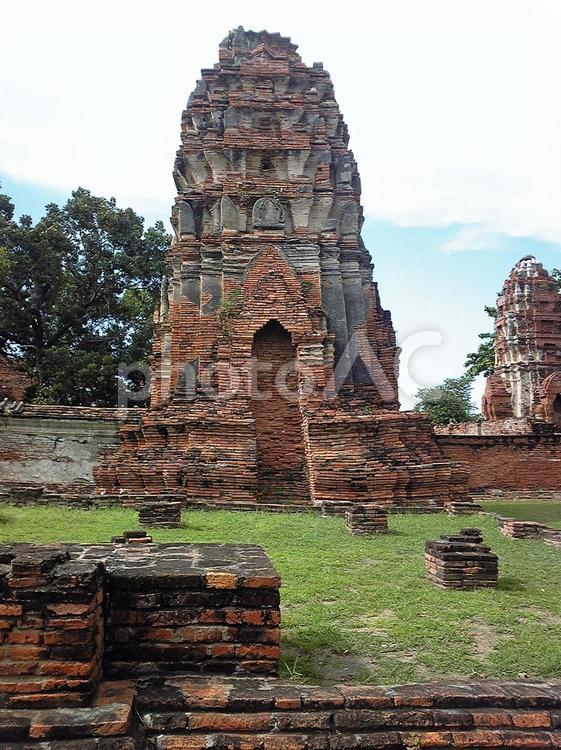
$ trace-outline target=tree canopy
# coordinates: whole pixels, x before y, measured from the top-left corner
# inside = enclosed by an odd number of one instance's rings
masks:
[[[79,187],[63,207],[52,204],[46,205],[45,214],[35,225],[28,215],[14,220],[14,207],[8,195],[0,195],[0,353],[14,356],[27,365],[37,381],[33,398],[42,402],[73,405],[113,405],[117,404],[118,364],[144,361],[149,353],[152,333],[152,314],[169,238],[161,221],[145,230],[143,219],[130,208],[117,208],[116,200],[93,196],[90,191]]]
[[[419,400],[414,411],[427,413],[436,424],[443,425],[476,420],[476,409],[471,398],[471,387],[473,378],[467,375],[456,378],[448,378],[440,385],[433,387],[419,389],[417,396]]]
[[[472,379],[482,373],[486,378],[494,372],[495,360],[494,346],[496,333],[495,335],[494,327],[492,332],[479,333],[478,337],[482,342],[476,351],[468,354],[464,365],[467,375]],[[497,315],[497,307],[485,306],[485,311],[495,322]]]

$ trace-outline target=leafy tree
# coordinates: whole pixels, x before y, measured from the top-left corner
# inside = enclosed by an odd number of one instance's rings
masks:
[[[152,332],[151,318],[169,239],[162,222],[144,230],[144,220],[131,209],[118,209],[115,200],[93,196],[88,190],[78,188],[63,207],[48,205],[44,216],[34,225],[29,215],[14,221],[14,208],[8,196],[0,195],[0,352],[16,356],[32,370],[37,380],[35,399],[44,402],[74,405],[114,405],[117,400],[117,374],[119,362],[143,361],[149,353]]]
[[[429,388],[420,388],[417,394],[419,400],[414,411],[427,413],[436,424],[442,425],[477,420],[475,407],[471,399],[471,386],[473,381],[472,377],[465,375],[457,378],[448,378],[440,385]]]
[[[495,342],[495,331],[491,332],[480,333],[477,337],[483,341],[476,351],[468,354],[464,365],[468,377],[472,379],[482,373],[486,378],[494,372],[495,360],[494,346]],[[485,306],[485,311],[495,322],[497,315],[497,307]]]

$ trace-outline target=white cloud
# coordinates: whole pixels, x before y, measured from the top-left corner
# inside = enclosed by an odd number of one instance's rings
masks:
[[[495,232],[484,226],[480,225],[473,225],[460,228],[453,237],[442,244],[441,250],[446,253],[453,253],[469,251],[481,251],[496,250],[501,248],[501,240],[504,239],[499,233]]]
[[[334,79],[336,94],[349,127],[363,181],[365,209],[369,214],[404,225],[442,226],[453,223],[474,224],[495,232],[561,241],[561,76],[560,71],[561,3],[539,0],[375,0],[367,5],[356,0],[325,6],[319,23],[317,7],[290,0],[279,6],[254,0],[217,3],[208,9],[178,0],[77,3],[66,0],[19,0],[4,7],[0,39],[0,169],[16,179],[50,185],[67,190],[81,184],[132,204],[142,212],[167,216],[174,192],[170,171],[179,139],[179,116],[201,68],[215,63],[219,39],[234,25],[268,29],[292,36],[307,63],[322,59]]]

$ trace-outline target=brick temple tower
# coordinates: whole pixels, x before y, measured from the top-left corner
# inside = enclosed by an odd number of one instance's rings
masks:
[[[561,301],[556,282],[533,256],[526,256],[516,264],[505,282],[497,303],[498,313],[495,326],[495,373],[487,379],[483,403],[483,411],[486,419],[493,420],[510,417],[536,417],[561,426]]]
[[[377,500],[387,505],[441,507],[462,494],[463,473],[443,457],[433,438],[430,422],[422,415],[398,413],[397,350],[390,314],[382,308],[370,258],[359,234],[363,220],[360,179],[329,75],[319,63],[307,68],[288,37],[238,28],[220,44],[219,63],[203,72],[182,116],[181,143],[173,171],[177,192],[171,218],[175,236],[168,254],[160,307],[156,313],[151,406],[141,426],[125,425],[121,431],[122,446],[95,471],[98,491],[108,493],[181,495],[189,502],[211,503],[320,504],[326,500]]]

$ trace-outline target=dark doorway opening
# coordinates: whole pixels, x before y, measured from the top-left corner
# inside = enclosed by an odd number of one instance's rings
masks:
[[[258,501],[265,503],[298,504],[308,503],[310,499],[301,415],[297,393],[296,353],[289,334],[277,320],[271,320],[255,334],[252,348],[253,366],[253,384],[252,407],[256,429],[258,488],[257,493]]]

